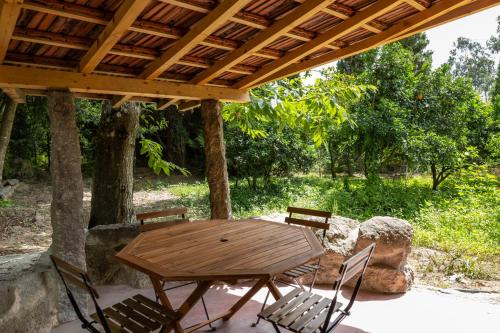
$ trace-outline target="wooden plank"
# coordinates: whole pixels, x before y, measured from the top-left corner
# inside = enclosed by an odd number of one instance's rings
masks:
[[[181,111],[184,112],[192,110],[201,106],[201,102],[199,101],[193,100],[195,101],[182,102],[184,103],[179,104],[178,108],[180,112]]]
[[[279,71],[273,75],[266,78],[253,85],[252,87],[282,78],[288,77],[297,73],[355,55],[384,44],[402,39],[431,27],[425,24],[435,22],[433,26],[441,24],[438,18],[452,12],[458,17],[463,11],[467,12],[466,8],[470,8],[470,12],[475,12],[498,4],[498,0],[479,0],[481,5],[473,7],[465,6],[470,0],[442,0],[426,10],[413,15],[395,24],[381,33],[354,44],[333,52],[308,60],[303,61],[295,64],[291,64],[285,69]],[[453,19],[451,17],[448,21]]]
[[[161,303],[167,312],[173,312],[177,315],[176,311],[174,311],[173,307],[164,290],[160,281],[150,276],[155,292],[158,296]],[[165,327],[165,332],[169,332],[172,327],[176,333],[180,333],[182,332],[182,328],[180,324],[180,320],[173,320],[173,322]]]
[[[308,20],[321,10],[327,7],[333,1],[321,0],[311,0],[304,3],[276,22],[269,28],[262,31],[253,38],[246,42],[238,49],[229,54],[221,60],[216,62],[209,68],[198,75],[189,82],[195,84],[204,84],[209,82],[216,77],[245,59],[251,56],[257,51],[280,37],[286,32]]]
[[[249,100],[248,92],[236,89],[220,87],[202,86],[162,81],[151,81],[132,78],[117,77],[95,74],[85,74],[33,68],[25,68],[2,65],[0,68],[0,88],[9,87],[14,87],[26,89],[34,89],[45,90],[51,87],[60,87],[69,88],[71,91],[81,93],[92,93],[114,95],[132,95],[159,98],[183,98],[216,99],[224,101],[245,102]]]
[[[369,22],[381,15],[395,8],[405,1],[402,0],[379,0],[367,9],[354,15],[348,19],[301,46],[289,52],[281,58],[265,66],[255,73],[245,77],[236,83],[233,87],[240,88],[250,87],[254,84],[266,78],[291,64],[296,62],[321,49],[325,46],[359,28],[360,26]]]
[[[290,325],[298,318],[302,315],[321,299],[322,297],[318,295],[311,294],[310,297],[301,304],[291,311],[289,312],[279,320],[279,324],[286,327]]]
[[[112,308],[118,311],[123,314],[127,317],[130,318],[141,325],[142,326],[150,330],[155,330],[157,329],[162,325],[157,322],[152,320],[140,313],[122,303],[117,303],[112,306]]]
[[[187,219],[176,219],[178,220],[173,220],[158,222],[147,223],[139,226],[139,231],[142,232],[146,232],[162,228],[171,227],[180,224],[184,223],[188,223],[191,222]]]
[[[276,301],[282,298],[283,296],[280,291],[274,283],[274,281],[273,280],[269,280],[266,284],[267,288],[268,286],[269,291]]]
[[[294,298],[282,307],[276,311],[271,315],[268,318],[268,320],[273,321],[278,321],[282,318],[290,311],[299,306],[307,299],[312,295],[308,292],[304,292]]]
[[[331,300],[326,298],[323,298],[320,302],[316,304],[313,308],[304,315],[294,322],[289,328],[293,330],[299,331],[302,329],[322,311],[327,307],[328,307],[331,302]]]
[[[148,333],[148,330],[133,321],[129,319],[118,311],[114,309],[110,308],[105,308],[103,311],[108,318],[109,321],[110,319],[114,321],[123,327],[124,327],[138,333]]]
[[[171,106],[176,104],[179,100],[177,99],[166,99],[168,100],[163,100],[158,102],[157,105],[157,110],[164,110]]]
[[[260,317],[267,318],[273,314],[274,312],[278,310],[300,294],[303,291],[299,288],[296,288],[278,300],[274,303],[264,309],[259,315]]]
[[[291,206],[287,207],[287,212],[291,213],[295,213],[305,215],[317,216],[318,217],[330,218],[332,217],[332,213],[327,211],[323,211],[310,209],[295,207],[289,207]]]
[[[315,228],[320,229],[324,229],[328,230],[329,228],[329,224],[324,222],[320,222],[308,220],[303,219],[286,217],[285,220],[286,223],[298,225]]]
[[[115,14],[113,18],[106,26],[97,39],[80,61],[80,71],[84,73],[89,73],[93,71],[107,54],[120,39],[125,31],[126,32],[144,9],[150,2],[150,0],[124,0]]]
[[[182,215],[187,214],[188,210],[184,207],[180,207],[176,208],[172,208],[164,210],[159,211],[149,212],[140,213],[136,214],[136,219],[139,220],[144,220],[157,218],[162,217],[166,217],[178,215]]]
[[[2,64],[7,52],[10,41],[16,25],[16,23],[22,8],[22,0],[2,0],[0,3],[0,64]]]
[[[226,0],[220,4],[213,10],[211,11],[192,28],[185,36],[180,39],[171,47],[164,52],[160,58],[156,60],[141,74],[141,78],[146,79],[154,79],[161,75],[166,70],[174,64],[194,47],[207,37],[220,26],[247,4],[249,0]]]
[[[147,316],[152,319],[159,322],[164,322],[168,319],[159,313],[144,305],[132,299],[127,299],[122,302],[126,305]]]
[[[427,7],[423,5],[419,2],[416,0],[405,0],[409,5],[420,11],[423,11],[427,9]]]

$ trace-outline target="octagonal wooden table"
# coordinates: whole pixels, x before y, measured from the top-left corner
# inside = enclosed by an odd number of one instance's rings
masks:
[[[177,332],[191,332],[220,319],[227,320],[233,315],[263,287],[267,285],[275,299],[283,297],[272,281],[272,277],[319,257],[324,253],[324,249],[310,229],[285,224],[252,219],[236,221],[219,220],[199,221],[186,223],[142,233],[116,255],[118,260],[150,276],[155,290],[164,306],[177,314],[177,320],[167,331],[173,329]],[[221,281],[235,284],[238,279],[255,279],[255,283],[251,289],[227,311],[208,320],[185,329],[179,323],[214,282]],[[197,287],[178,309],[174,310],[166,294],[161,285],[161,281],[198,281]]]

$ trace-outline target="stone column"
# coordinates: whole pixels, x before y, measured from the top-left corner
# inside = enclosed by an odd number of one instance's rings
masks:
[[[13,124],[17,107],[17,103],[8,97],[3,115],[2,121],[0,127],[0,187],[2,187],[3,173],[5,158],[10,139]]]
[[[81,157],[79,139],[76,121],[76,112],[72,94],[68,91],[51,89],[48,93],[48,111],[50,123],[51,145],[51,165],[50,165],[52,185],[51,224],[53,229],[51,251],[55,255],[84,270],[86,269],[85,250],[85,231],[83,215],[83,183],[81,169]],[[57,297],[58,303],[58,318],[61,323],[75,318],[74,312],[60,282]],[[87,295],[84,291],[74,294],[83,311],[87,309]]]
[[[201,111],[203,123],[204,135],[204,148],[206,160],[206,170],[210,192],[211,219],[229,219],[231,216],[231,208],[229,187],[223,130],[223,121],[221,113],[222,106],[220,102],[215,100],[203,100],[201,103]]]

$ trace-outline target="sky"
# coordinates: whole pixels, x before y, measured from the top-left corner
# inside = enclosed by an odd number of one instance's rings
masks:
[[[497,17],[500,16],[500,5],[448,23],[426,31],[426,33],[430,41],[428,48],[433,51],[433,67],[437,68],[448,61],[450,51],[453,49],[453,43],[460,37],[465,37],[481,43],[484,45],[489,38],[496,33],[497,25]],[[324,67],[332,66],[335,62],[317,68],[312,72],[312,76],[306,82],[312,84],[316,78],[320,77],[318,70]]]
[[[458,37],[466,37],[475,41],[479,42],[484,45],[489,38],[496,33],[497,23],[497,18],[500,14],[500,6],[489,9],[440,26],[427,31],[426,33],[430,41],[429,49],[434,50],[433,59],[433,66],[437,67],[448,61],[449,54],[454,44]]]

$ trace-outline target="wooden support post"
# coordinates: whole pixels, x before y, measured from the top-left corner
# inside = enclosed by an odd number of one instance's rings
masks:
[[[3,173],[5,158],[8,146],[10,139],[12,128],[18,103],[8,97],[5,108],[3,115],[0,126],[0,188],[2,187]]]
[[[231,216],[231,208],[229,186],[223,131],[223,121],[221,113],[222,106],[220,102],[215,100],[202,100],[201,105],[201,111],[203,123],[204,135],[204,148],[206,160],[206,169],[210,193],[211,219],[229,219]]]
[[[83,270],[86,270],[85,249],[85,230],[83,218],[83,183],[81,169],[81,159],[79,139],[76,121],[76,111],[72,95],[68,90],[52,90],[48,91],[48,112],[50,123],[51,145],[51,163],[52,195],[51,211],[52,239],[51,252]],[[75,315],[67,296],[61,284],[58,289],[58,315],[60,322],[63,322],[74,319]],[[87,309],[87,300],[86,293],[82,291],[74,293],[81,309]]]

